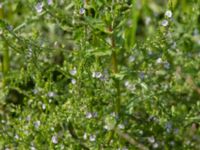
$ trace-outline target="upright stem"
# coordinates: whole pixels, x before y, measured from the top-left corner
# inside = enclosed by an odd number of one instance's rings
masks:
[[[5,78],[9,70],[9,63],[10,61],[9,56],[9,52],[7,44],[4,42],[3,45],[3,57],[2,66],[3,80],[3,86],[7,85],[6,84],[6,78]],[[3,9],[4,8],[0,8],[0,19],[3,19],[4,18]]]
[[[112,69],[112,73],[114,74],[118,73],[118,67],[117,56],[115,48],[116,47],[115,44],[115,40],[113,36],[114,35],[111,35],[110,39],[111,37],[112,51],[111,59]],[[120,96],[121,95],[120,92],[120,85],[119,80],[116,79],[115,82],[115,86],[117,91],[117,95],[115,105],[115,109],[116,115],[120,116],[119,115],[120,111],[120,107],[121,103]],[[110,32],[114,31],[113,30],[112,25],[110,28]]]
[[[117,61],[117,56],[115,50],[113,50],[112,53],[111,58],[112,56],[112,61],[111,59],[112,63],[112,71],[114,74],[118,72]],[[112,47],[114,48],[113,45]]]
[[[3,66],[3,73],[5,77],[8,72],[9,70],[9,60],[10,62],[9,57],[9,51],[7,45],[4,43],[3,57],[3,63],[2,68]]]
[[[129,50],[134,46],[136,38],[136,34],[138,23],[139,13],[139,9],[137,7],[137,3],[141,2],[142,4],[146,2],[145,0],[143,1],[135,0],[130,1],[132,2],[130,13],[130,17],[129,18],[131,22],[130,26],[125,29],[125,37],[126,39],[125,44],[125,48]]]
[[[178,4],[178,0],[168,0],[168,8],[172,10],[174,10],[175,9],[177,4]]]
[[[111,70],[113,74],[119,73],[118,72],[118,64],[116,51],[115,40],[113,36],[113,34],[110,36],[111,40],[112,51],[111,58]],[[116,100],[114,104],[114,107],[116,115],[119,117],[120,111],[121,102],[120,95],[121,97],[120,90],[120,83],[118,79],[115,79],[114,81],[115,83],[115,87],[117,91]],[[109,133],[109,134],[107,142],[109,144],[114,135],[114,130],[110,132]],[[112,34],[113,32],[113,28],[111,25],[109,29]]]

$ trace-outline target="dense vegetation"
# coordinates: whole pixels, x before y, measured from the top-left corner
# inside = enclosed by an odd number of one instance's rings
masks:
[[[0,73],[0,149],[7,150],[38,150],[61,149],[77,150],[81,149],[102,150],[132,150],[136,149],[143,150],[151,149],[180,150],[200,150],[200,131],[199,127],[200,113],[200,0],[72,0],[48,0],[44,1],[28,0],[3,0],[0,4],[0,56],[1,60]]]

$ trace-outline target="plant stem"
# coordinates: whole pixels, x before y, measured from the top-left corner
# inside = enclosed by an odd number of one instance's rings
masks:
[[[2,66],[3,80],[3,86],[7,85],[6,84],[6,78],[5,78],[9,70],[9,63],[10,61],[9,56],[9,52],[8,47],[6,43],[3,43],[3,57]],[[1,7],[0,10],[0,19],[3,19],[4,17],[3,13],[3,9]]]
[[[118,67],[117,56],[115,48],[116,47],[115,45],[115,41],[113,35],[113,33],[110,38],[111,38],[112,50],[111,60],[112,68],[112,73],[114,74],[118,73]],[[117,95],[115,105],[115,111],[117,116],[119,116],[120,111],[120,107],[121,103],[120,96],[121,95],[120,92],[120,83],[118,79],[116,79],[115,82],[115,86],[117,91]],[[113,31],[112,27],[110,27],[110,32],[111,32]]]
[[[168,0],[168,8],[172,9],[173,11],[175,9],[178,3],[178,0]]]
[[[73,139],[77,141],[83,149],[88,150],[90,149],[83,143],[82,142],[79,138],[75,131],[74,127],[72,123],[73,122],[68,122],[68,128],[69,132]]]
[[[3,54],[2,68],[3,78],[3,84],[2,84],[4,88],[6,86],[7,82],[6,77],[10,67],[9,66],[9,60],[10,62],[9,56],[9,52],[8,47],[4,42],[3,47],[4,47]]]
[[[116,50],[115,40],[113,34],[111,34],[110,38],[111,40],[112,53],[111,56],[111,70],[114,75],[117,73],[118,73],[118,64]],[[116,100],[114,104],[114,106],[115,112],[117,117],[119,117],[121,104],[121,97],[120,99],[121,94],[120,87],[120,83],[118,79],[115,79],[114,81],[115,83],[115,87],[117,91]],[[110,131],[112,132],[109,132],[108,141],[107,139],[107,144],[109,144],[112,139],[114,135],[114,131]],[[112,24],[109,28],[109,31],[112,33],[113,33],[113,29]]]
[[[117,129],[115,129],[115,132],[122,138],[128,142],[132,145],[136,146],[138,149],[143,150],[149,150],[149,148],[139,143],[129,135],[127,133],[123,133],[123,132]]]
[[[125,28],[125,38],[126,36],[125,47],[126,49],[130,49],[134,46],[136,38],[136,33],[138,24],[139,12],[138,8],[137,7],[138,0],[132,0],[132,3],[130,13],[130,17],[129,17],[132,23],[131,24],[126,30]],[[142,4],[142,1],[141,2]],[[145,4],[145,1],[144,2]]]
[[[7,48],[6,44],[4,44],[3,58],[3,72],[5,76],[8,72],[9,70],[9,55],[8,46]]]

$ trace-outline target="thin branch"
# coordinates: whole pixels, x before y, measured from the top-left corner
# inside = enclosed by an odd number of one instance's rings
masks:
[[[75,139],[80,145],[80,147],[81,145],[83,149],[84,148],[86,150],[90,150],[83,142],[82,144],[82,140],[81,142],[77,134],[76,133],[74,128],[72,122],[69,122],[68,124],[68,128],[69,132],[73,139]]]
[[[139,143],[129,135],[127,133],[123,133],[123,132],[117,129],[113,130],[122,138],[128,142],[132,145],[133,145],[140,149],[141,150],[149,150],[149,148]]]

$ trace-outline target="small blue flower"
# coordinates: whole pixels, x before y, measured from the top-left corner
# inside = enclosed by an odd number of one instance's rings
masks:
[[[74,84],[76,84],[76,79],[71,79],[71,83]]]
[[[83,8],[81,8],[79,12],[82,16],[85,12],[85,9]]]
[[[53,0],[47,0],[48,5],[52,5],[53,4]]]
[[[164,66],[165,69],[169,69],[170,67],[170,63],[169,62],[165,62],[164,65]]]
[[[36,4],[35,8],[37,12],[37,13],[41,13],[43,10],[43,4],[44,3],[40,2]]]
[[[77,71],[76,68],[73,68],[73,69],[68,72],[73,76],[76,75]]]
[[[90,135],[90,141],[93,142],[96,140],[96,135]]]
[[[165,16],[169,18],[173,17],[172,16],[172,11],[171,10],[167,10],[165,13]]]
[[[169,22],[168,24],[168,20],[163,20],[161,23],[161,25],[165,27],[168,26]]]
[[[54,135],[53,137],[52,135],[51,141],[52,139],[52,143],[57,144],[58,142],[58,137]]]
[[[35,122],[34,121],[34,126],[37,130],[40,126],[41,122],[39,120]]]

